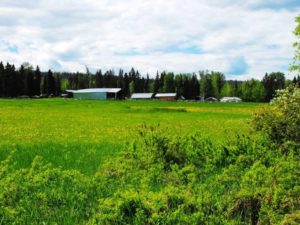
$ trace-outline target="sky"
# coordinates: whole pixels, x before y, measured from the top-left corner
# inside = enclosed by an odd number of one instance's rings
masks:
[[[282,71],[288,74],[289,65],[292,61],[294,51],[292,44],[295,40],[293,33],[295,26],[295,17],[300,14],[300,0],[149,0],[4,0],[0,0],[0,61],[13,63],[20,66],[25,61],[40,66],[41,70],[66,71],[74,72],[79,71],[86,71],[86,66],[92,71],[124,68],[125,72],[132,67],[139,70],[144,75],[148,73],[154,78],[156,71],[168,71],[178,73],[190,73],[202,70],[212,70],[224,73],[228,79],[237,79],[242,80],[252,78],[261,79],[266,72]]]

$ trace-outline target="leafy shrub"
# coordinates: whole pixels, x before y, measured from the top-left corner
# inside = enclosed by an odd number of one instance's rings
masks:
[[[54,168],[50,165],[45,164],[40,157],[36,157],[33,161],[31,167],[25,169],[13,170],[10,165],[13,165],[9,158],[1,163],[0,188],[0,216],[2,224],[51,224],[55,223],[60,224],[80,224],[87,218],[91,216],[93,207],[97,199],[93,184],[88,178],[76,171],[64,171],[58,168]]]
[[[265,141],[242,136],[222,146],[215,144],[208,139],[198,134],[182,137],[173,137],[151,128],[140,131],[140,138],[117,160],[113,160],[103,167],[98,177],[110,185],[112,192],[99,200],[99,205],[93,221],[102,224],[202,224],[278,224],[288,215],[294,212],[300,207],[298,200],[300,196],[300,184],[299,180],[300,174],[299,156],[292,153],[283,154]]]
[[[276,97],[272,101],[271,105],[263,109],[258,113],[254,117],[253,121],[256,129],[265,133],[271,140],[271,141],[281,145],[288,142],[293,142],[300,145],[300,88],[292,86],[288,88],[283,90],[279,90]]]

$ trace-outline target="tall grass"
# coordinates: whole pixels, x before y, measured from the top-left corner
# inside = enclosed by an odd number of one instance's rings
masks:
[[[58,167],[66,169],[76,169],[86,174],[93,174],[106,159],[113,157],[121,149],[124,144],[132,139],[136,132],[142,124],[153,126],[159,125],[161,129],[170,134],[175,135],[189,134],[197,131],[210,136],[218,143],[229,138],[238,133],[247,133],[249,129],[247,120],[259,105],[248,103],[208,103],[184,102],[138,101],[81,101],[70,99],[50,99],[32,100],[0,99],[0,160],[4,159],[8,152],[14,150],[19,154],[15,154],[15,161],[19,168],[27,167],[35,156],[40,155],[47,161]]]

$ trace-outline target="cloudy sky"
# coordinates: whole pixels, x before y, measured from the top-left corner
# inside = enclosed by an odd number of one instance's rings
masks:
[[[196,72],[200,70],[213,70],[225,73],[227,78],[234,79],[261,78],[266,72],[279,71],[287,72],[294,53],[291,43],[295,40],[292,32],[295,26],[295,17],[300,14],[300,0],[149,0],[11,0],[0,0],[0,60],[18,64],[27,61],[34,65],[39,65],[43,71],[49,69],[56,71],[85,71],[85,64],[92,72],[100,68],[105,70],[123,68],[127,70],[132,67],[138,69],[144,74],[148,73],[152,75],[163,70],[178,72]]]

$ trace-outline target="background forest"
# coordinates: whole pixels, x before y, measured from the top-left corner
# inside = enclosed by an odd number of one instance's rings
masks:
[[[75,90],[89,88],[122,88],[123,92],[123,97],[130,97],[132,93],[145,93],[149,92],[156,93],[172,93],[176,92],[178,96],[183,96],[185,99],[194,100],[200,97],[214,97],[218,99],[227,96],[231,96],[240,97],[243,101],[256,102],[268,102],[273,98],[276,90],[284,88],[292,83],[299,86],[300,82],[300,76],[294,77],[294,80],[286,80],[284,74],[280,72],[275,72],[265,75],[262,80],[252,79],[244,81],[232,80],[226,80],[225,75],[219,72],[210,71],[201,71],[197,74],[176,74],[169,72],[157,73],[154,79],[148,76],[144,77],[138,71],[132,68],[128,73],[121,70],[117,74],[112,70],[104,72],[98,70],[95,74],[91,74],[87,68],[87,73],[54,73],[50,70],[47,72],[41,72],[39,67],[34,68],[28,63],[24,63],[18,70],[14,65],[7,63],[4,67],[4,63],[0,62],[0,97],[9,97],[49,95],[58,96],[66,90],[69,89]]]

